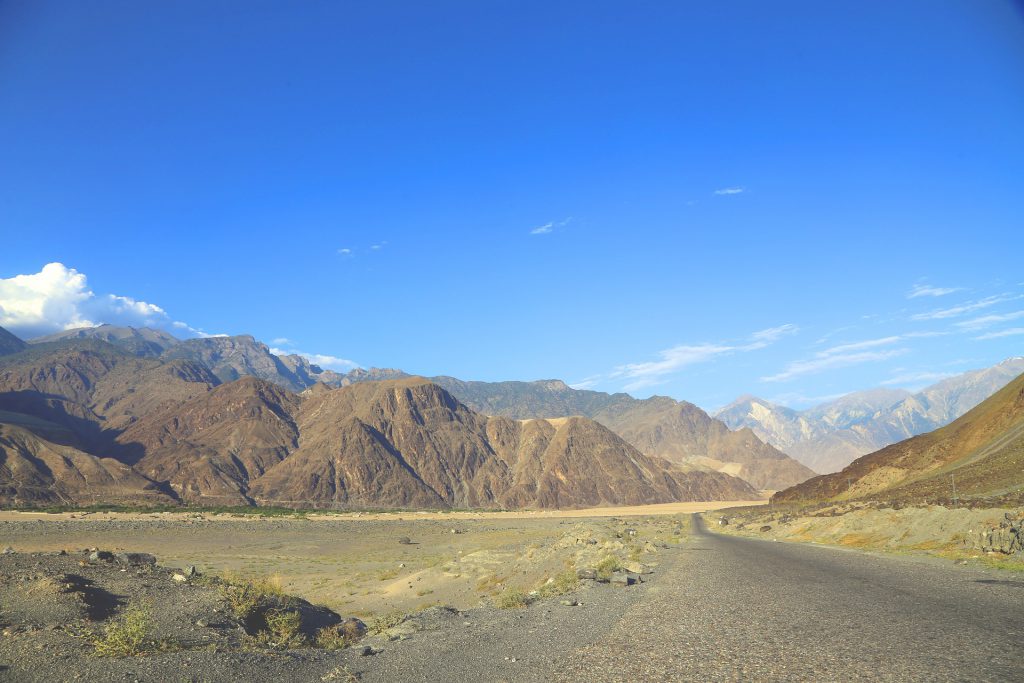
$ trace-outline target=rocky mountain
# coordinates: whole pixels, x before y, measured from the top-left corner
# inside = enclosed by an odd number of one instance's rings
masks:
[[[777,449],[764,443],[752,431],[744,429],[734,432],[693,404],[662,396],[640,400],[623,393],[611,394],[596,391],[576,390],[557,380],[530,382],[466,382],[450,377],[433,377],[433,381],[444,387],[474,410],[490,415],[499,415],[520,419],[574,415],[589,417],[609,428],[646,455],[660,457],[679,464],[696,465],[742,478],[757,488],[775,490],[787,487],[813,476],[814,472]]]
[[[217,388],[182,405],[138,422],[120,436],[121,443],[144,454],[136,469],[153,480],[166,481],[185,501],[208,504],[247,503],[333,507],[565,507],[749,496],[757,494],[741,480],[716,473],[691,472],[637,452],[610,431],[585,418],[526,422],[483,416],[467,408],[439,386],[421,378],[356,384],[335,390],[326,387],[297,396],[263,380],[247,378]]]
[[[163,331],[149,328],[120,327],[102,323],[100,326],[77,328],[33,339],[29,343],[36,344],[54,343],[69,340],[93,339],[102,341],[118,347],[133,355],[144,357],[156,358],[169,349],[179,344],[181,340]]]
[[[878,389],[854,393],[803,411],[797,411],[746,395],[716,413],[716,417],[733,429],[750,428],[757,436],[818,472],[835,472],[860,456],[909,437],[936,429],[964,414],[1024,371],[1024,358],[1011,358],[992,367],[968,372],[941,381],[914,394],[901,390]]]
[[[576,390],[557,380],[530,382],[468,382],[445,376],[430,378],[476,412],[516,419],[533,419],[579,415],[589,417],[612,429],[643,453],[738,476],[761,489],[778,490],[813,476],[814,472],[747,432],[735,436],[696,406],[662,397],[639,401],[624,393],[614,394]],[[249,376],[267,380],[293,392],[300,392],[319,383],[339,387],[366,382],[410,377],[400,369],[358,368],[343,374],[320,368],[299,355],[275,355],[267,346],[248,335],[179,340],[162,331],[102,325],[94,328],[71,330],[34,341],[40,343],[65,343],[88,340],[101,340],[139,357],[187,361],[206,368],[222,383]]]
[[[685,468],[640,453],[608,429],[586,418],[522,421],[476,414],[436,384],[420,378],[358,383],[337,389],[318,381],[300,394],[250,374],[226,383],[210,369],[210,364],[229,377],[232,366],[251,374],[266,370],[278,380],[277,367],[250,363],[259,344],[243,338],[200,347],[199,360],[177,354],[184,341],[155,357],[99,338],[75,336],[31,345],[22,351],[0,357],[0,504],[177,501],[207,504],[280,504],[327,507],[366,506],[555,507],[662,502],[696,499],[751,499],[758,494],[746,483],[728,475]],[[245,348],[236,356],[220,353],[239,344]]]
[[[775,495],[772,501],[781,503],[810,502],[864,498],[913,501],[951,499],[955,492],[962,498],[1005,498],[1018,504],[1024,500],[1024,375],[1021,375],[975,407],[944,427],[891,445],[856,460],[838,473],[817,477]]]
[[[18,352],[23,350],[27,347],[27,343],[22,340],[5,329],[0,326],[0,356]]]

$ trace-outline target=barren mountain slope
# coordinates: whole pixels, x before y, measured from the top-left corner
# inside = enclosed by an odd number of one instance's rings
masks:
[[[934,431],[902,441],[860,458],[838,473],[815,478],[778,494],[772,499],[781,502],[877,497],[905,500],[951,498],[954,476],[958,494],[965,497],[1024,496],[1024,374],[995,394],[950,424]]]
[[[712,418],[695,405],[665,397],[655,397],[639,400],[622,393],[615,394],[573,389],[558,380],[530,382],[464,382],[447,376],[434,379],[475,410],[491,415],[502,415],[519,419],[577,415],[587,416],[608,427],[643,453],[664,458],[673,462],[692,464],[740,477],[757,488],[774,490],[784,488],[813,476],[814,472],[773,447],[767,445],[750,432],[730,432],[726,425]]]
[[[99,458],[69,446],[56,444],[41,437],[21,424],[6,422],[4,415],[0,415],[0,504],[5,506],[72,503],[81,504],[102,503],[151,504],[172,503],[173,499],[162,492],[158,486],[126,465],[110,458]]]

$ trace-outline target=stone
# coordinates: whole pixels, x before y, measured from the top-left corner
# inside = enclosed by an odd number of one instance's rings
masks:
[[[359,619],[355,617],[344,619],[337,627],[340,633],[348,640],[352,641],[357,640],[366,635],[368,629],[365,623]]]
[[[194,565],[189,565],[183,570],[183,574],[188,578],[193,578],[199,575],[199,573]]]
[[[640,579],[638,574],[626,571],[619,571],[612,574],[610,581],[613,584],[623,585],[627,586],[639,583]]]
[[[88,558],[90,562],[104,561],[108,561],[112,560],[114,556],[112,552],[100,550],[93,550],[90,554]]]
[[[411,538],[404,536],[398,538],[398,543],[404,545],[408,545],[412,544]]]
[[[129,552],[131,553],[123,552],[114,554],[114,558],[121,566],[156,566],[157,559],[154,555],[147,553]]]
[[[177,582],[185,582],[189,579],[183,574],[179,573],[175,573],[174,575],[173,573],[172,579]]]
[[[195,626],[199,627],[200,628],[206,628],[209,626],[209,622],[205,619],[201,618],[195,622]]]
[[[760,532],[766,532],[771,531],[772,528],[771,525],[765,525],[761,527],[760,528]]]
[[[593,580],[597,580],[597,573],[595,569],[589,568],[579,568],[576,572],[577,578],[582,579]]]
[[[575,599],[565,599],[560,601],[560,604],[564,606],[578,606],[579,602]]]
[[[16,552],[15,551],[12,547],[8,546],[3,549],[3,554],[6,555],[13,554]]]
[[[378,654],[380,650],[375,649],[369,645],[361,647],[359,652],[360,656],[370,656]]]

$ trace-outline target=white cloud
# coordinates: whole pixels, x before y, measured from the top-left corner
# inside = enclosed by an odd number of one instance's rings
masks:
[[[536,227],[529,231],[529,235],[539,235],[550,234],[555,230],[568,224],[574,219],[570,216],[560,221],[552,221]]]
[[[1010,328],[999,331],[988,333],[972,338],[976,340],[986,340],[1020,335],[1024,335],[1024,328],[1019,327],[1015,328]]]
[[[290,339],[283,337],[279,337],[273,339],[271,343],[276,346],[289,346],[293,343]]]
[[[916,314],[911,316],[911,320],[926,320],[945,319],[962,315],[993,306],[1000,303],[1022,297],[1016,296],[999,295],[997,296],[990,296],[976,301],[966,302],[960,305],[944,309],[939,309],[924,313]]]
[[[623,387],[627,392],[633,390],[662,383],[663,377],[691,365],[707,362],[721,356],[737,352],[748,352],[764,348],[783,337],[798,332],[798,327],[790,323],[752,333],[746,342],[738,344],[708,343],[693,345],[679,345],[659,352],[657,360],[639,363],[624,364],[615,368],[610,377],[620,377],[632,380]]]
[[[577,382],[569,384],[570,388],[579,390],[590,389],[597,385],[602,378],[599,374],[593,376],[587,377]]]
[[[299,355],[306,359],[311,363],[320,367],[340,372],[345,372],[361,366],[357,363],[350,360],[330,355],[310,353],[292,349],[287,349],[271,347],[270,352],[276,356]]]
[[[881,338],[839,345],[824,350],[816,354],[820,357],[845,353],[894,344],[902,341],[904,337],[898,335]]]
[[[968,331],[976,331],[1000,323],[1018,319],[1024,317],[1024,311],[1016,311],[1011,313],[990,315],[980,317],[969,320],[956,323],[956,326]]]
[[[907,295],[907,299],[911,299],[926,296],[936,297],[943,296],[960,291],[964,288],[957,287],[953,288],[945,288],[932,286],[925,284],[915,284]]]
[[[25,338],[30,338],[79,327],[89,327],[104,323],[140,327],[162,327],[185,331],[199,335],[203,333],[180,321],[172,321],[164,309],[154,304],[115,294],[97,294],[90,289],[85,274],[59,263],[48,263],[38,273],[16,276],[0,280],[0,325]]]
[[[348,256],[352,255],[353,252],[351,248],[339,248],[337,251],[338,254],[344,256]]]
[[[850,366],[868,362],[875,362],[889,359],[907,353],[910,349],[903,348],[883,351],[867,351],[852,353],[838,353],[834,355],[824,355],[820,354],[811,359],[791,362],[783,371],[778,374],[760,378],[766,382],[776,382],[789,380],[799,376],[820,372],[824,370]]]
[[[726,187],[714,191],[714,195],[722,196],[726,196],[739,194],[743,193],[745,189],[741,187]]]

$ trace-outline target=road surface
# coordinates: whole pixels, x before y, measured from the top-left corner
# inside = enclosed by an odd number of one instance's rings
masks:
[[[694,538],[641,600],[625,610],[620,619],[597,641],[572,653],[555,671],[555,679],[564,682],[641,681],[1024,681],[1024,575],[963,567],[924,558],[890,557],[812,545],[783,543],[709,533],[695,515]]]

